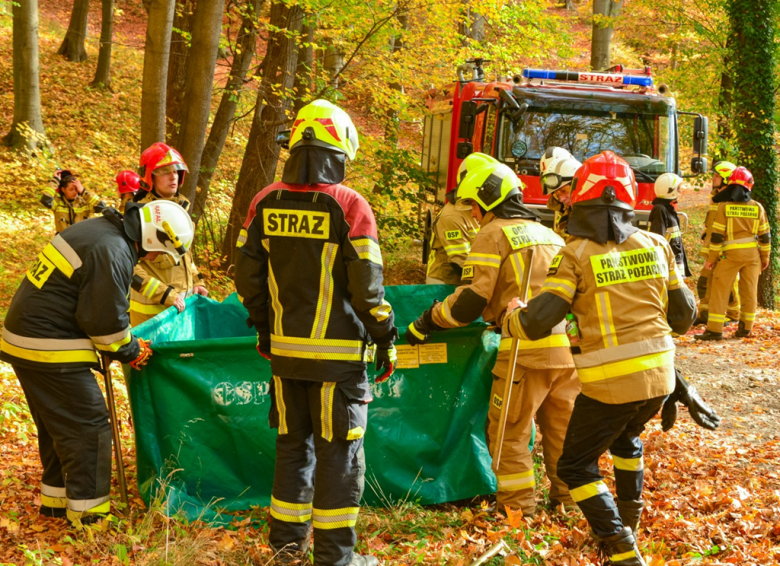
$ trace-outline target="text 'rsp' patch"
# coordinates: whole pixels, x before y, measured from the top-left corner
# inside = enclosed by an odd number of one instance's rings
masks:
[[[668,278],[668,267],[663,250],[660,246],[650,247],[616,253],[611,253],[591,256],[590,261],[598,287],[657,278]]]
[[[328,239],[330,232],[330,214],[323,212],[290,210],[270,209],[263,209],[264,230],[266,235],[271,236],[298,237],[320,239]]]

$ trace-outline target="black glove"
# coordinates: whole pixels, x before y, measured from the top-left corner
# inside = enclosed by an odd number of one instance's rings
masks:
[[[434,301],[434,304],[412,323],[408,327],[406,331],[405,336],[407,343],[412,346],[426,343],[430,340],[431,332],[444,329],[434,323],[432,317],[432,311],[438,301]]]
[[[714,430],[720,425],[720,419],[716,412],[707,405],[698,394],[695,387],[688,385],[679,370],[675,369],[676,381],[676,385],[674,391],[665,402],[662,411],[662,428],[665,432],[671,429],[675,423],[677,416],[677,402],[679,402],[687,407],[692,418],[698,425],[709,430]]]
[[[394,342],[398,336],[398,331],[394,326],[392,331],[386,336],[376,342],[377,345],[375,357],[375,366],[377,373],[375,379],[375,383],[381,383],[387,380],[393,374],[397,360],[397,354]]]

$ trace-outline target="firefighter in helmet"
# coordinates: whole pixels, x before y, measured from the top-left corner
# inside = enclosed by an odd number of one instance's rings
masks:
[[[540,179],[544,194],[549,194],[547,208],[555,212],[553,230],[564,239],[568,236],[566,230],[571,209],[571,182],[577,170],[582,164],[566,150],[559,147],[550,147],[545,150],[545,154],[540,161],[540,167],[541,175]]]
[[[703,413],[709,426],[713,426],[712,411],[676,377],[673,364],[675,349],[670,330],[684,335],[695,317],[695,298],[682,283],[675,258],[664,237],[639,230],[631,224],[637,187],[630,165],[609,150],[585,160],[572,182],[572,210],[567,229],[571,237],[552,262],[542,289],[525,306],[514,300],[509,307],[517,307],[504,321],[504,332],[524,340],[539,340],[552,335],[570,312],[579,328],[579,348],[575,349],[574,362],[583,388],[575,402],[557,471],[590,524],[592,532],[613,565],[628,566],[645,565],[635,541],[642,509],[643,449],[640,435],[647,422],[656,414],[669,394],[688,404],[691,412]],[[597,468],[600,456],[608,450],[613,456],[617,496],[615,501]]]
[[[193,261],[189,250],[178,262],[167,256],[162,256],[152,260],[143,260],[136,266],[131,289],[130,304],[131,322],[134,327],[153,317],[169,307],[174,306],[181,313],[185,307],[185,299],[194,294],[207,296],[208,292],[203,283],[203,279]],[[134,196],[134,202],[145,203],[162,200],[176,203],[189,211],[189,200],[179,192],[188,169],[181,155],[173,148],[158,141],[141,154],[139,170],[140,188]]]
[[[718,203],[713,201],[718,192],[725,187],[728,179],[737,166],[729,161],[720,161],[715,163],[713,172],[712,185],[709,207],[704,224],[704,230],[701,236],[702,246],[700,253],[704,258],[705,264],[709,253],[709,248],[713,221],[718,209]],[[706,324],[708,319],[709,305],[712,288],[712,278],[713,270],[703,267],[697,282],[697,291],[700,301],[698,307],[698,314],[695,324]],[[741,307],[737,280],[729,295],[726,324],[738,320]]]
[[[479,224],[472,218],[470,205],[459,202],[455,188],[446,195],[447,202],[434,221],[431,230],[430,253],[426,280],[426,284],[437,284],[460,285],[464,262],[471,248],[471,244],[479,229]],[[498,163],[493,158],[481,153],[473,153],[466,157],[461,164],[458,171],[458,180],[464,176],[468,168],[473,168],[478,164],[489,160]]]
[[[733,288],[735,280],[739,277],[739,296],[741,300],[738,328],[734,335],[739,338],[750,337],[757,307],[757,290],[759,274],[769,266],[771,245],[770,229],[765,211],[761,204],[751,199],[751,192],[754,182],[751,172],[741,165],[732,172],[725,187],[712,199],[718,206],[712,225],[708,257],[703,268],[713,270],[709,313],[706,332],[695,336],[699,340],[720,340],[726,316],[729,294]]]
[[[124,213],[127,202],[132,201],[140,186],[140,179],[137,173],[129,170],[125,170],[118,173],[115,179],[117,185],[117,189],[120,200],[120,212]]]
[[[672,173],[664,173],[657,178],[654,185],[656,197],[653,202],[653,206],[649,218],[649,231],[663,236],[669,244],[674,254],[678,272],[686,278],[692,275],[689,268],[685,249],[683,244],[681,228],[676,208],[680,190],[684,182],[680,176]]]
[[[465,326],[478,318],[500,325],[510,299],[517,296],[526,271],[530,270],[530,294],[535,295],[540,290],[550,262],[564,244],[561,238],[540,223],[535,213],[523,205],[522,182],[510,168],[492,159],[467,171],[457,187],[458,197],[472,207],[472,213],[481,226],[463,269],[463,285],[441,303],[437,302],[409,326],[406,332],[406,340],[413,345],[427,342],[432,332]],[[550,500],[553,506],[563,503],[574,504],[567,489],[555,472],[569,418],[579,387],[563,324],[550,335],[538,341],[520,340],[520,351],[514,376],[511,403],[497,476],[497,506],[521,510],[524,515],[533,516],[535,512],[535,485],[532,455],[529,450],[535,415],[541,430],[546,470],[551,483]],[[491,449],[497,434],[510,357],[511,338],[503,338],[493,373],[493,383],[489,411],[488,444]]]
[[[139,258],[151,258],[163,254],[179,259],[193,238],[192,222],[184,209],[172,203],[162,202],[142,206],[130,204],[124,217],[111,207],[102,216],[87,220],[65,230],[48,244],[30,267],[14,296],[3,324],[0,359],[11,364],[24,391],[32,417],[37,427],[39,450],[43,468],[40,490],[41,514],[52,517],[66,517],[74,523],[98,521],[110,511],[111,455],[112,436],[107,407],[91,369],[99,368],[97,352],[139,369],[152,353],[148,343],[135,337],[130,330],[127,295],[133,274],[133,267]]]
[[[57,169],[39,201],[54,213],[55,233],[58,234],[67,228],[90,217],[93,212],[99,214],[105,209],[105,205],[95,193],[84,188],[78,177],[71,171]]]
[[[335,566],[377,566],[376,557],[354,554],[355,532],[365,475],[363,439],[367,424],[367,405],[372,399],[365,368],[374,344],[378,383],[393,373],[396,356],[394,342],[397,335],[392,308],[384,299],[383,266],[374,216],[366,200],[357,192],[340,184],[344,180],[346,161],[356,157],[359,143],[356,129],[347,113],[325,100],[316,100],[299,110],[289,139],[290,155],[284,166],[282,180],[263,189],[254,197],[237,243],[236,288],[258,334],[258,352],[270,361],[273,378],[270,426],[278,429],[275,471],[271,503],[270,544],[283,562],[291,562],[307,552],[313,527],[314,563]]]

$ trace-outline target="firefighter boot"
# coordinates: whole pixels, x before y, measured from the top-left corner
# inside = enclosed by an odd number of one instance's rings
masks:
[[[616,498],[615,502],[623,525],[630,528],[635,535],[638,531],[644,504],[642,500],[624,500]]]
[[[694,335],[695,340],[712,341],[718,341],[723,339],[722,332],[714,332],[706,329],[705,333]]]
[[[379,562],[377,558],[373,556],[369,555],[365,555],[353,554],[352,559],[348,566],[378,566]]]
[[[707,310],[700,310],[696,319],[692,325],[696,325],[707,324],[708,318],[708,314],[709,314]]]
[[[735,332],[734,337],[739,338],[751,337],[751,330],[746,330],[744,321],[739,321],[738,326],[738,330]]]
[[[636,544],[636,540],[629,527],[624,527],[621,531],[616,534],[606,537],[600,538],[598,542],[600,554],[608,560],[604,563],[614,566],[646,566]]]

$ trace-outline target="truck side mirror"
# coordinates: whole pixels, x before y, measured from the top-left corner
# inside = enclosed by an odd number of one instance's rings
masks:
[[[707,148],[708,142],[708,118],[704,116],[697,116],[694,121],[693,147],[694,151],[699,157],[706,156],[708,152]]]
[[[692,157],[691,164],[691,170],[694,175],[703,174],[708,172],[708,161],[706,157],[697,157]]]
[[[464,159],[473,152],[473,144],[470,142],[458,142],[456,149],[456,155],[457,159]]]
[[[477,111],[477,103],[473,101],[466,101],[462,103],[461,108],[458,137],[470,140],[474,134]]]

